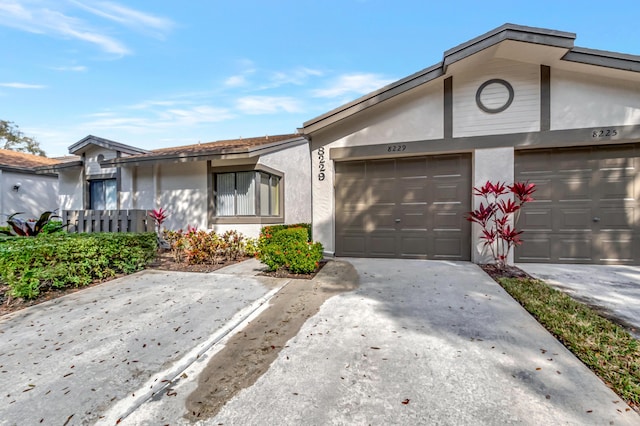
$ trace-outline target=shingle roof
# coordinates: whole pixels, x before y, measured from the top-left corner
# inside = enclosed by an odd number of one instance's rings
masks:
[[[32,169],[36,167],[55,164],[61,161],[58,159],[48,158],[36,155],[8,150],[0,149],[0,167],[23,169]]]
[[[156,149],[144,154],[131,155],[113,159],[105,160],[104,164],[115,165],[119,164],[163,160],[193,161],[205,156],[227,154],[238,154],[249,153],[263,148],[267,149],[272,145],[286,144],[290,141],[302,140],[302,136],[298,134],[285,134],[281,135],[273,135],[258,137],[243,138],[202,143],[182,146]]]
[[[183,146],[164,148],[152,150],[151,154],[136,155],[136,157],[170,155],[184,154],[209,153],[220,153],[232,150],[238,150],[244,148],[249,148],[287,140],[296,138],[301,136],[296,134],[285,134],[280,135],[257,137],[223,140]]]

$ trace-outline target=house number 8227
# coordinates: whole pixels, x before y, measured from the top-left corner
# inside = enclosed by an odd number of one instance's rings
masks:
[[[318,179],[319,181],[323,181],[325,178],[325,170],[326,172],[325,160],[324,153],[325,155],[324,147],[320,147],[318,150],[318,170],[319,168]]]

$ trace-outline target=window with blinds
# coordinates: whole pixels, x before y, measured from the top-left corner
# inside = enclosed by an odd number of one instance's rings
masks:
[[[217,217],[244,216],[278,216],[280,212],[280,177],[261,171],[247,171],[244,172],[218,173],[214,175],[215,181],[215,209]]]

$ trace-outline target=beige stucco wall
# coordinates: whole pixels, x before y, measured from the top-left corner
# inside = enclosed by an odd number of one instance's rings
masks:
[[[25,213],[17,216],[22,219],[37,218],[45,211],[52,211],[58,209],[58,201],[57,197],[58,183],[57,177],[32,174],[28,173],[18,173],[4,170],[0,172],[0,225],[6,225],[7,216],[18,212]],[[18,191],[13,190],[14,185],[19,185]]]
[[[82,172],[81,168],[77,167],[76,168],[68,169],[60,171],[58,177],[58,202],[61,210],[77,210],[84,209],[83,198],[84,184],[82,180]]]
[[[616,79],[551,68],[551,130],[638,124],[640,120],[640,82]]]
[[[146,207],[140,204],[140,208],[165,208],[170,215],[164,225],[169,229],[186,229],[188,225],[203,229],[207,229],[207,164],[204,160],[195,162],[177,163],[164,163],[155,165],[158,174],[156,188],[155,206]]]
[[[284,174],[284,196],[285,224],[304,223],[309,223],[311,220],[311,206],[310,169],[311,165],[310,156],[308,145],[305,143],[284,150],[266,154],[260,157],[258,163],[276,170]]]
[[[484,185],[488,181],[494,183],[501,182],[508,185],[513,183],[514,179],[514,150],[511,146],[507,148],[481,149],[475,150],[473,156],[473,187],[479,187]],[[474,263],[492,263],[491,249],[484,246],[484,240],[479,239],[482,234],[480,225],[472,222],[472,241],[471,258]],[[473,198],[472,203],[473,209],[479,208],[481,203],[486,204],[482,198],[470,194]],[[508,258],[508,262],[513,263],[513,251],[511,251]],[[501,167],[496,167],[497,163]]]

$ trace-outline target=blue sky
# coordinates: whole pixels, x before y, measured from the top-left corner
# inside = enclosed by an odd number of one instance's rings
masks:
[[[577,33],[576,46],[640,55],[640,5],[637,1],[504,1],[494,2],[464,1],[448,2],[396,0],[192,0],[118,1],[80,0],[0,0],[0,119],[14,121],[26,135],[35,137],[49,156],[66,155],[68,146],[90,134],[149,149],[231,138],[292,133],[304,122],[356,98],[440,61],[444,51],[508,22]]]

